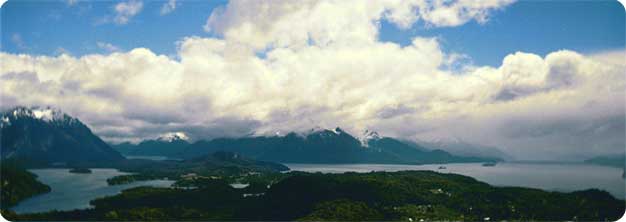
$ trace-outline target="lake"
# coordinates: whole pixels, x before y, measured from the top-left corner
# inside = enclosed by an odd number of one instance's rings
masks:
[[[567,192],[586,189],[595,188],[606,190],[619,199],[624,199],[625,192],[626,188],[625,181],[622,177],[622,168],[617,168],[584,164],[520,163],[499,163],[495,166],[491,167],[485,167],[478,163],[459,163],[457,164],[400,165],[380,164],[286,164],[291,170],[298,171],[332,173],[355,172],[385,171],[390,172],[406,170],[430,170],[445,173],[452,173],[464,175],[472,177],[495,186],[513,186],[537,188],[546,190]]]
[[[92,169],[92,174],[81,174],[69,173],[69,169],[34,169],[29,171],[37,175],[39,181],[51,187],[51,192],[33,197],[25,200],[19,203],[11,209],[18,213],[23,213],[44,212],[54,210],[66,210],[90,208],[89,201],[101,197],[114,195],[119,193],[125,189],[141,186],[168,187],[172,185],[174,181],[164,180],[140,181],[129,184],[110,186],[107,184],[106,179],[119,175],[129,174],[113,169]]]
[[[164,156],[159,156],[141,155],[124,155],[125,158],[130,159],[142,159],[159,161],[170,160],[181,160],[183,159],[177,158],[172,158]]]
[[[485,167],[478,163],[462,163],[458,164],[404,165],[376,164],[284,164],[295,171],[334,173],[355,172],[417,170],[430,170],[445,173],[453,173],[466,175],[496,186],[514,186],[538,188],[548,190],[566,192],[594,188],[605,190],[620,199],[624,199],[625,183],[622,177],[622,169],[609,167],[581,164],[550,164],[528,163],[499,163],[493,167]],[[92,174],[77,174],[69,173],[69,169],[35,169],[29,171],[37,175],[39,181],[50,186],[53,191],[23,201],[11,209],[18,213],[43,212],[53,210],[66,210],[90,208],[89,201],[101,197],[118,194],[125,189],[141,186],[169,187],[174,181],[163,180],[141,181],[130,184],[110,186],[106,183],[106,179],[119,175],[127,174],[114,169],[92,169]],[[442,165],[446,169],[439,169]]]

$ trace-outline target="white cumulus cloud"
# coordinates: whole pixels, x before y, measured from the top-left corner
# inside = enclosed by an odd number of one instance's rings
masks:
[[[484,23],[487,19],[490,11],[499,9],[512,3],[512,0],[499,0],[477,1],[468,0],[448,1],[411,0],[407,1],[393,0],[370,1],[348,0],[343,1],[323,0],[292,1],[286,0],[264,1],[244,0],[230,1],[225,7],[218,8],[212,12],[204,27],[205,31],[217,33],[223,35],[225,39],[252,47],[257,50],[269,47],[297,47],[311,43],[322,46],[333,44],[371,44],[377,40],[378,29],[377,25],[383,18],[402,28],[407,28],[417,21],[422,19],[427,25],[436,26],[456,26],[464,24],[472,20]]]
[[[120,24],[123,25],[128,23],[132,17],[133,17],[139,13],[140,13],[143,7],[143,2],[140,0],[131,0],[127,1],[121,2],[114,6],[115,16],[113,20],[116,24]]]
[[[105,51],[110,53],[112,52],[116,52],[120,51],[120,48],[110,43],[103,42],[97,41],[99,42],[96,42],[97,47]]]
[[[161,15],[165,15],[170,13],[174,11],[176,9],[177,5],[177,1],[175,0],[168,0],[167,2],[162,5],[160,12]]]
[[[65,54],[57,56],[41,56],[0,53],[3,67],[0,77],[0,106],[5,107],[16,105],[54,105],[78,117],[109,141],[137,140],[157,137],[166,132],[183,132],[194,140],[225,136],[240,136],[304,130],[317,126],[332,128],[338,126],[356,135],[366,129],[378,131],[382,135],[424,140],[450,137],[499,147],[521,159],[578,159],[591,155],[622,152],[624,147],[624,98],[626,90],[624,71],[626,67],[623,50],[586,54],[567,50],[555,51],[544,56],[531,53],[517,52],[504,57],[500,66],[476,66],[460,63],[461,68],[452,70],[445,67],[460,57],[458,53],[444,51],[436,38],[415,37],[409,46],[377,41],[378,26],[374,22],[386,16],[400,22],[427,18],[417,9],[411,10],[416,18],[398,16],[410,12],[376,4],[358,4],[350,9],[348,1],[274,2],[242,2],[234,1],[209,19],[208,30],[221,32],[225,38],[186,37],[179,41],[176,59],[141,48],[102,55],[94,54],[76,57]],[[472,16],[458,19],[486,19],[488,9],[498,8],[486,2],[463,7],[484,8],[485,13],[474,13],[469,9],[460,10]],[[241,11],[246,8],[235,4],[251,3],[249,11]],[[264,57],[257,54],[258,49],[264,49]],[[441,7],[459,7],[452,3]]]

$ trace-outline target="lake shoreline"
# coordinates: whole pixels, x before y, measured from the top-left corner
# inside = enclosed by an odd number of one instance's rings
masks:
[[[570,192],[589,189],[598,189],[608,191],[613,196],[619,199],[625,200],[626,181],[621,177],[622,169],[613,167],[582,163],[560,164],[504,162],[499,162],[494,166],[486,167],[478,163],[461,163],[439,164],[410,165],[390,164],[309,164],[283,163],[293,171],[331,173],[335,174],[349,172],[364,173],[376,171],[394,172],[412,170],[424,170],[442,173],[450,173],[468,176],[491,185],[501,187],[518,187],[535,188],[549,191],[564,192]],[[445,168],[440,169],[441,165]]]
[[[119,175],[126,175],[130,173],[111,168],[88,168],[93,172],[89,174],[78,174],[69,172],[70,168],[42,168],[38,169],[28,169],[28,171],[36,175],[39,181],[51,187],[50,192],[34,196],[19,202],[14,206],[8,209],[20,214],[25,213],[30,213],[47,212],[53,210],[60,210],[64,211],[78,209],[89,209],[91,200],[102,197],[116,195],[127,189],[142,186],[169,187],[175,181],[167,180],[161,180],[141,181],[134,183],[112,186],[107,184],[106,179]]]
[[[424,164],[420,165],[410,164],[316,164],[284,163],[291,171],[318,172],[336,174],[340,174],[348,172],[367,173],[374,171],[394,172],[401,171],[431,171],[441,173],[448,173],[468,176],[496,187],[514,187],[535,188],[548,191],[565,192],[571,192],[589,189],[596,189],[605,190],[618,199],[624,200],[624,181],[621,177],[621,169],[605,166],[581,163],[562,164],[548,163],[499,162],[494,167],[486,167],[478,163]],[[123,190],[134,187],[148,185],[156,181],[157,186],[169,183],[169,187],[174,181],[160,183],[166,180],[160,180],[139,181],[128,184],[110,186],[106,180],[119,175],[127,175],[131,173],[111,168],[89,168],[95,172],[91,174],[74,174],[69,172],[67,167],[49,168],[28,169],[29,171],[37,175],[41,182],[52,187],[52,192],[34,196],[20,202],[11,208],[18,213],[25,213],[44,212],[55,209],[59,210],[88,209],[90,201],[96,198],[118,194]],[[49,173],[62,177],[69,181],[80,181],[81,177],[97,176],[96,190],[111,187],[112,191],[108,191],[100,195],[92,195],[84,197],[91,199],[73,200],[77,208],[61,207],[55,206],[60,202],[57,200],[46,203],[55,205],[48,208],[42,206],[47,202],[39,203],[33,201],[39,199],[50,199],[45,195],[54,195],[61,190],[74,190],[76,185],[68,185],[58,181],[51,181]],[[588,179],[586,175],[593,175],[596,178]],[[34,208],[29,210],[29,205]]]

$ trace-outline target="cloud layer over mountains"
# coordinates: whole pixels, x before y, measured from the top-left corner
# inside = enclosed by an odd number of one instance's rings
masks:
[[[471,21],[488,22],[490,12],[506,6],[511,1],[461,1],[450,4],[437,4],[430,1],[401,2],[393,1],[376,1],[374,5],[364,1],[259,2],[234,1],[210,14],[204,29],[221,37],[217,38],[187,37],[179,40],[176,58],[155,54],[149,49],[139,47],[129,51],[73,57],[65,54],[54,57],[0,53],[2,68],[0,75],[0,101],[3,108],[18,105],[54,105],[79,118],[105,139],[111,141],[140,140],[168,132],[185,132],[193,139],[306,130],[316,126],[332,128],[339,126],[354,134],[370,128],[386,135],[411,139],[456,138],[499,147],[520,159],[578,159],[589,155],[623,152],[625,127],[624,110],[626,64],[624,51],[584,54],[566,50],[553,52],[545,56],[519,52],[505,56],[500,67],[474,66],[458,59],[466,56],[443,50],[438,39],[415,36],[411,45],[403,46],[378,40],[379,22],[384,19],[404,29],[419,21],[428,26],[457,26]],[[461,68],[450,69],[450,65],[458,63]]]

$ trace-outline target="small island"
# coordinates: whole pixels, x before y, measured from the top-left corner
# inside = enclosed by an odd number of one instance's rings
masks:
[[[615,221],[624,214],[624,201],[616,198],[606,191],[591,189],[566,193],[545,191],[539,189],[516,187],[496,187],[463,175],[425,171],[401,171],[396,172],[383,172],[328,174],[299,172],[280,173],[275,171],[276,181],[270,182],[266,176],[264,181],[240,180],[239,183],[248,183],[249,187],[238,189],[232,187],[227,178],[212,178],[190,173],[177,181],[178,185],[170,188],[138,187],[125,190],[116,195],[94,199],[90,203],[94,208],[70,211],[57,211],[11,215],[14,221],[58,221],[70,219],[80,221],[136,221],[159,220],[242,221],[485,221],[548,221],[580,220],[585,221]]]
[[[495,162],[486,162],[481,165],[484,167],[492,167],[496,166],[497,163]]]
[[[90,169],[86,168],[73,168],[69,170],[70,173],[87,174],[89,174],[93,172]]]

